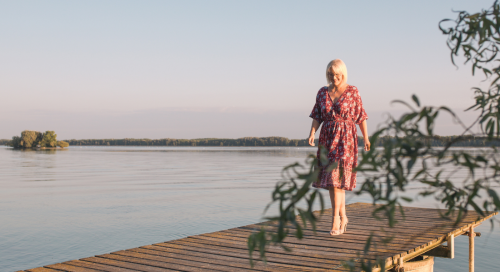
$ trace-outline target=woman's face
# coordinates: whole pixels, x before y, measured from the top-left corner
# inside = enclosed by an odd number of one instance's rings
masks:
[[[335,86],[340,86],[343,81],[343,75],[340,73],[333,71],[333,68],[329,73],[330,79]]]

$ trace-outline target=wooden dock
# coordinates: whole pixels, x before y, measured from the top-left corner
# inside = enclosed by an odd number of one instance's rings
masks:
[[[394,269],[404,271],[403,267],[412,265],[408,261],[420,256],[432,256],[454,258],[454,237],[471,233],[472,242],[474,237],[473,228],[498,213],[490,213],[485,217],[480,217],[476,212],[470,211],[458,226],[438,215],[440,210],[432,209],[404,207],[406,218],[403,222],[401,215],[397,217],[399,221],[395,228],[388,228],[386,222],[373,219],[370,215],[375,206],[365,203],[355,203],[346,206],[349,223],[345,234],[338,236],[329,236],[331,225],[331,211],[327,210],[320,220],[316,234],[309,230],[305,231],[305,239],[299,240],[293,237],[288,237],[285,244],[293,250],[287,252],[278,247],[270,246],[267,253],[268,261],[266,265],[259,261],[252,270],[249,265],[247,245],[247,237],[264,223],[250,225],[216,232],[192,236],[186,238],[75,260],[29,269],[24,271],[40,272],[73,271],[77,272],[106,271],[112,272],[117,271],[244,271],[248,270],[265,271],[347,271],[341,263],[350,260],[358,261],[362,253],[368,236],[373,232],[375,241],[380,241],[385,238],[394,237],[388,244],[371,248],[365,256],[374,261],[377,257],[385,261],[385,268],[376,270]]]

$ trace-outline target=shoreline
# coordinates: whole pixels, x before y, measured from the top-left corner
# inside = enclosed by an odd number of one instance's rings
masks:
[[[264,146],[271,147],[283,147],[287,146],[292,147],[309,147],[308,139],[291,139],[284,137],[273,136],[271,137],[246,137],[234,139],[228,138],[209,138],[187,139],[173,139],[169,138],[157,139],[149,139],[145,138],[139,139],[133,138],[111,139],[85,139],[75,140],[77,139],[63,140],[71,146],[169,146],[173,147],[178,146],[189,147],[187,146],[214,147],[227,147],[231,146],[238,147],[260,147]],[[421,142],[426,146],[439,147],[443,147],[452,140],[456,141],[451,147],[485,147],[500,146],[500,138],[494,138],[490,140],[486,137],[464,136],[437,136],[432,138],[419,137],[414,139]],[[381,147],[388,143],[396,140],[396,138],[389,136],[383,136],[378,139],[377,145],[373,145],[373,147]],[[364,146],[364,142],[363,137],[358,136],[358,146]],[[7,145],[11,140],[0,139],[0,145]],[[316,146],[319,146],[319,140],[315,139]]]

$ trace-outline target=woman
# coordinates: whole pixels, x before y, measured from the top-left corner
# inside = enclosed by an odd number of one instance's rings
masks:
[[[347,70],[343,60],[337,59],[329,63],[326,70],[327,85],[319,90],[316,97],[316,103],[310,115],[313,119],[309,139],[309,145],[314,146],[315,133],[322,122],[323,124],[320,134],[317,156],[321,168],[318,180],[312,187],[328,189],[332,206],[332,227],[330,235],[338,235],[344,233],[348,221],[345,209],[345,190],[352,191],[356,185],[356,172],[352,172],[353,168],[357,166],[358,156],[358,145],[356,124],[358,124],[363,135],[365,151],[370,151],[370,143],[368,137],[366,120],[368,117],[363,107],[358,89],[354,86],[347,84]],[[325,148],[327,152],[328,164],[321,165],[320,156],[321,148]],[[329,166],[335,163],[338,165],[332,170]]]

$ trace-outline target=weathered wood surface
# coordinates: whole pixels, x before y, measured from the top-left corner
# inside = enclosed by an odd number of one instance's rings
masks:
[[[251,270],[258,271],[348,271],[342,266],[343,262],[351,260],[358,261],[361,255],[368,260],[380,259],[385,261],[385,269],[392,268],[402,257],[404,262],[442,245],[448,236],[452,234],[456,237],[467,232],[470,228],[495,215],[497,213],[490,213],[483,217],[471,210],[457,226],[453,221],[442,218],[439,210],[422,208],[404,207],[405,217],[396,215],[398,222],[394,228],[389,228],[387,222],[374,219],[371,214],[375,206],[365,203],[356,203],[346,206],[349,222],[346,234],[330,237],[329,232],[331,225],[331,211],[327,210],[320,218],[316,233],[309,229],[304,231],[305,239],[300,240],[293,237],[288,237],[285,245],[292,249],[290,253],[276,246],[269,246],[267,253],[268,261],[266,265],[259,261],[252,269],[249,265],[247,245],[247,237],[254,231],[264,227],[271,231],[276,228],[271,224],[261,223],[159,243],[97,256],[49,265],[24,271],[39,272],[72,271],[79,272],[107,271],[111,272],[120,271],[243,271]],[[370,248],[366,255],[362,255],[367,239],[372,233],[376,248]],[[389,242],[383,245],[382,240],[392,238]]]

